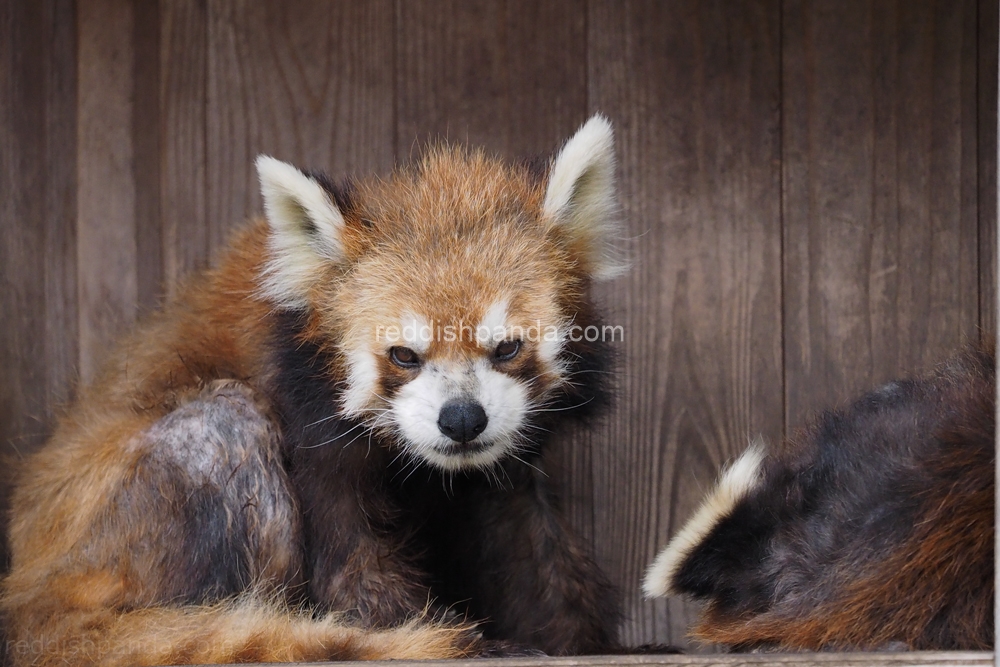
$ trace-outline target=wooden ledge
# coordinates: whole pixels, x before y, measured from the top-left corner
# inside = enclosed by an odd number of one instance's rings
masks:
[[[365,667],[402,667],[409,665],[416,667],[649,667],[657,666],[724,667],[745,667],[771,665],[793,667],[993,667],[993,652],[935,652],[832,653],[764,653],[744,654],[588,656],[560,658],[520,658],[437,661],[379,661],[364,663]],[[359,663],[310,663],[314,665],[350,665],[358,667]],[[282,667],[310,667],[301,663]]]

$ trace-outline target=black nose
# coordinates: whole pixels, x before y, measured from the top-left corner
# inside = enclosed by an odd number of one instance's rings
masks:
[[[438,425],[440,432],[455,441],[462,443],[471,441],[481,433],[487,426],[488,418],[484,409],[478,402],[470,401],[454,401],[445,404],[439,414]]]

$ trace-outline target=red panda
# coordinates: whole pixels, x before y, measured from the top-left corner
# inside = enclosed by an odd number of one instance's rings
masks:
[[[618,604],[611,586],[557,511],[538,458],[544,435],[558,421],[602,403],[604,346],[573,333],[598,321],[587,291],[592,282],[619,274],[612,129],[604,117],[594,116],[542,167],[504,163],[479,151],[440,145],[389,176],[339,184],[262,155],[257,161],[266,216],[237,235],[217,267],[191,279],[168,304],[121,344],[101,374],[68,410],[49,442],[27,462],[14,491],[9,534],[11,565],[0,599],[10,661],[20,665],[134,665],[474,656],[510,646],[563,654],[610,650],[616,643]],[[447,611],[475,624],[427,620]]]
[[[673,538],[648,570],[643,587],[649,596],[684,595],[707,602],[693,637],[739,650],[906,649],[992,649],[994,638],[995,353],[991,347],[966,350],[925,377],[890,383],[863,396],[845,408],[824,413],[819,420],[772,452],[754,444],[726,471],[691,519]]]

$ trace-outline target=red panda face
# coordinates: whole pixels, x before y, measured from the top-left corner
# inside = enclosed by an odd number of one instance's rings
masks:
[[[573,299],[562,303],[564,293],[579,294],[579,277],[554,271],[543,238],[537,238],[535,256],[517,256],[508,249],[490,245],[492,233],[484,240],[462,242],[462,253],[481,259],[456,264],[447,246],[438,251],[425,243],[399,256],[389,249],[362,260],[345,282],[336,305],[339,321],[351,321],[340,342],[346,364],[346,388],[342,396],[344,414],[370,418],[384,432],[388,431],[415,454],[444,468],[486,465],[517,449],[532,410],[543,409],[551,394],[564,379],[560,354],[572,316]],[[402,269],[395,276],[383,275],[387,265]],[[514,271],[518,279],[512,280],[506,272]]]
[[[347,192],[267,157],[257,160],[271,232],[269,261],[261,277],[261,295],[278,306],[308,312],[313,336],[334,350],[339,365],[333,374],[342,383],[337,410],[345,417],[361,420],[415,458],[446,470],[484,467],[515,453],[531,439],[532,419],[568,379],[565,345],[576,315],[587,304],[585,290],[592,279],[613,276],[620,268],[608,243],[615,230],[612,144],[609,124],[596,116],[564,147],[550,167],[547,183],[535,178],[525,168],[509,166],[480,154],[449,148],[433,149],[415,168],[398,171],[388,179],[360,182]]]
[[[515,451],[521,444],[531,411],[543,408],[550,394],[562,379],[557,359],[545,357],[558,349],[557,341],[547,351],[542,344],[524,334],[518,319],[508,314],[506,304],[501,300],[470,321],[450,318],[444,321],[407,312],[386,327],[377,324],[375,337],[367,335],[344,344],[352,347],[348,356],[348,388],[344,395],[344,413],[375,415],[373,422],[395,437],[410,452],[445,469],[485,466]],[[557,337],[557,323],[549,325]]]

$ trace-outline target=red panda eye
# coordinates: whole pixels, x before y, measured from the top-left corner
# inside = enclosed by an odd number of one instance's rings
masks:
[[[389,355],[392,362],[401,367],[406,368],[414,368],[420,366],[420,360],[417,354],[410,348],[394,346],[389,351]]]
[[[519,352],[521,348],[521,341],[517,340],[499,342],[494,351],[494,358],[499,361],[507,361],[513,359]]]

